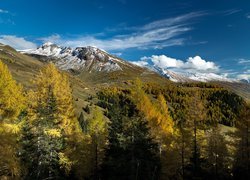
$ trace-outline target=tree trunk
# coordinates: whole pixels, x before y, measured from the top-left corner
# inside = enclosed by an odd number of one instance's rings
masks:
[[[185,169],[185,163],[184,159],[185,155],[184,154],[184,144],[185,146],[184,142],[185,144],[184,139],[183,128],[181,128],[182,140],[182,147],[181,152],[182,166],[182,179],[184,180],[185,178],[185,172],[184,167]]]
[[[194,122],[194,173],[196,176],[197,170],[197,157],[198,159],[197,154],[197,129],[196,125],[197,127],[196,123],[197,123],[195,119]]]

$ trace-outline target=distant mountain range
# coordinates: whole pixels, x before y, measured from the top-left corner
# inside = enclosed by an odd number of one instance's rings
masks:
[[[79,71],[84,70],[90,72],[104,72],[123,71],[123,66],[136,68],[134,64],[123,60],[110,54],[103,50],[91,46],[83,47],[72,48],[68,47],[61,47],[55,44],[49,42],[44,44],[36,49],[26,50],[21,52],[38,58],[44,61],[53,61],[60,69],[65,70]],[[165,69],[160,68],[156,66],[151,66],[149,65],[145,67],[155,72],[156,72],[162,76],[167,78],[174,82],[209,82],[213,81],[232,82],[250,83],[249,81],[244,79],[240,80],[230,79],[226,77],[213,73],[190,72],[186,73],[175,72],[171,70]]]
[[[169,69],[165,69],[155,66],[149,65],[144,66],[152,70],[169,79],[174,82],[217,82],[215,81],[224,82],[228,82],[235,83],[233,82],[244,83],[250,83],[250,81],[246,79],[234,79],[230,78],[210,72],[211,73],[193,72],[176,72],[173,70]]]

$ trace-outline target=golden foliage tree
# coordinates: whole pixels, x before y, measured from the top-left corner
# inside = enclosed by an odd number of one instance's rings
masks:
[[[75,156],[72,154],[75,154],[78,146],[77,145],[82,139],[82,135],[81,130],[79,124],[75,115],[73,103],[72,92],[68,78],[67,74],[60,72],[53,64],[49,64],[43,68],[37,76],[34,81],[35,88],[34,91],[29,92],[29,120],[33,128],[33,132],[42,132],[42,135],[48,137],[46,141],[50,140],[52,142],[56,143],[54,139],[60,139],[66,144],[61,150],[57,150],[57,156],[59,165],[60,163],[60,168],[64,169],[65,173],[69,173],[72,167],[76,163],[78,159],[74,159]],[[39,140],[38,143],[42,143]]]
[[[22,91],[22,87],[16,83],[13,79],[11,74],[8,69],[7,66],[0,61],[0,179],[5,177],[11,176],[12,178],[20,176],[20,166],[19,161],[16,155],[17,153],[17,143],[16,139],[19,133],[19,125],[17,119],[17,117],[20,113],[24,106],[25,99]]]
[[[93,113],[94,115],[94,116],[91,120],[90,119],[88,124],[89,134],[91,136],[92,142],[92,151],[94,152],[92,161],[94,162],[94,173],[97,178],[98,176],[97,172],[98,174],[100,164],[102,160],[104,157],[104,149],[107,143],[108,129],[107,121],[105,119],[100,109],[95,108]]]
[[[150,99],[150,98],[145,92],[142,87],[142,82],[138,79],[137,78],[134,88],[132,92],[133,99],[135,100],[135,103],[139,111],[141,111],[147,120],[152,131],[153,137],[155,135],[156,139],[160,139],[165,138],[174,133],[174,127],[173,129],[174,124],[172,119],[169,114],[168,107],[165,99],[161,93],[158,97],[157,101],[154,101]]]
[[[13,80],[12,76],[7,67],[7,66],[0,61],[0,121],[1,121],[5,118],[11,119],[9,118],[15,118],[20,112],[23,109],[24,105],[24,97],[22,93],[22,87],[15,82],[15,80]]]

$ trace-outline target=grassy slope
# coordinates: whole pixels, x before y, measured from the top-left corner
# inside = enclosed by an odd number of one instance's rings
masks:
[[[223,82],[218,83],[225,88],[230,90],[243,97],[246,101],[250,103],[250,84],[241,83],[237,83]]]
[[[150,72],[145,69],[134,66],[130,68],[122,64],[120,64],[124,70],[119,72],[103,73],[98,72],[96,73],[82,72],[79,74],[74,75],[69,73],[70,79],[72,85],[73,91],[73,95],[78,115],[86,105],[96,101],[96,99],[90,100],[88,98],[92,96],[95,97],[95,93],[101,88],[109,86],[126,86],[129,84],[125,83],[129,80],[133,80],[137,77],[143,78],[143,81],[156,81],[161,83],[170,83],[167,79],[163,78],[156,73]],[[32,80],[42,67],[46,64],[33,57],[26,55],[20,53],[8,46],[0,46],[0,58],[9,68],[13,76],[17,81],[17,82],[22,84],[26,90],[27,90],[33,87]]]

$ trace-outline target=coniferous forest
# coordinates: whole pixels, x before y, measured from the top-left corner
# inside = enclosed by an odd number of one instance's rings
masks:
[[[237,180],[250,178],[250,105],[242,98],[233,92],[211,83],[187,83],[171,84],[164,86],[155,82],[145,82],[139,79],[126,81],[126,86],[112,86],[99,88],[95,97],[88,97],[89,105],[83,106],[81,113],[76,113],[76,100],[72,94],[73,89],[69,79],[68,73],[58,70],[51,62],[40,69],[36,76],[31,77],[32,87],[26,88],[16,82],[5,64],[0,60],[0,179],[22,179],[27,180],[64,179],[125,180],[129,179],[134,180],[173,180],[222,179]]]

